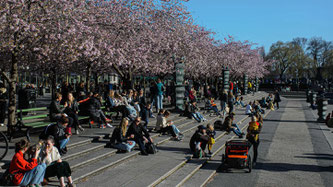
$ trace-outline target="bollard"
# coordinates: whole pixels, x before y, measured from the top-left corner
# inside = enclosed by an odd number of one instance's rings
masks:
[[[318,113],[318,117],[319,116],[317,120],[319,122],[325,122],[326,113],[327,109],[328,102],[326,98],[325,100],[325,98],[321,96],[321,98],[320,96],[317,100]]]
[[[313,109],[315,109],[316,99],[317,95],[316,92],[312,91],[314,92],[311,92],[310,97],[310,105],[311,103],[310,107]]]
[[[311,90],[307,89],[306,92],[306,102],[309,103],[310,101],[310,96]]]
[[[229,78],[230,72],[228,68],[229,67],[225,67],[224,69],[223,67],[223,73],[222,71],[223,77],[223,91],[225,91],[229,92]]]
[[[245,74],[244,73],[243,80],[243,86],[244,90],[243,95],[247,95],[248,89],[248,76]]]

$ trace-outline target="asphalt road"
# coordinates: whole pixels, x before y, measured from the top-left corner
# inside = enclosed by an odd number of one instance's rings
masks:
[[[247,173],[242,170],[233,169],[229,172],[218,172],[211,182],[206,185],[209,186],[285,186],[325,186],[329,187],[333,186],[333,152],[326,139],[322,131],[315,120],[316,118],[303,100],[293,99],[286,99],[280,104],[281,108],[271,113],[266,117],[260,138],[259,153],[257,164],[252,171],[252,173]]]

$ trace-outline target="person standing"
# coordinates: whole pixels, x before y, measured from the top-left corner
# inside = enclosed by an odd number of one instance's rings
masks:
[[[279,108],[279,102],[281,102],[280,94],[279,93],[277,89],[274,94],[274,104],[276,104],[277,108],[278,110]]]
[[[246,139],[251,143],[253,147],[254,153],[253,163],[255,164],[257,160],[258,151],[259,141],[259,135],[261,127],[261,124],[258,122],[256,117],[254,116],[251,117],[251,122],[249,124],[247,131]]]
[[[163,98],[164,86],[162,82],[161,83],[161,79],[158,79],[156,87],[157,89],[156,103],[157,102],[156,109],[157,113],[160,109],[163,109]]]

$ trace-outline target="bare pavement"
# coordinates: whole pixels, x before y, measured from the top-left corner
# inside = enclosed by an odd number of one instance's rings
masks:
[[[328,187],[333,186],[333,161],[332,140],[333,136],[332,129],[327,128],[325,124],[320,124],[316,122],[317,116],[315,111],[310,110],[304,99],[284,99],[279,110],[272,112],[265,118],[264,123],[263,130],[260,136],[260,140],[258,162],[251,174],[233,170],[228,173],[216,173],[206,186],[299,186],[326,186]]]

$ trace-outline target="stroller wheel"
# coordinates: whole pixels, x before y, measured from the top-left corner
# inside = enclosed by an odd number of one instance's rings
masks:
[[[251,173],[252,169],[252,163],[251,156],[249,156],[248,159],[247,163],[248,169],[248,173]]]

